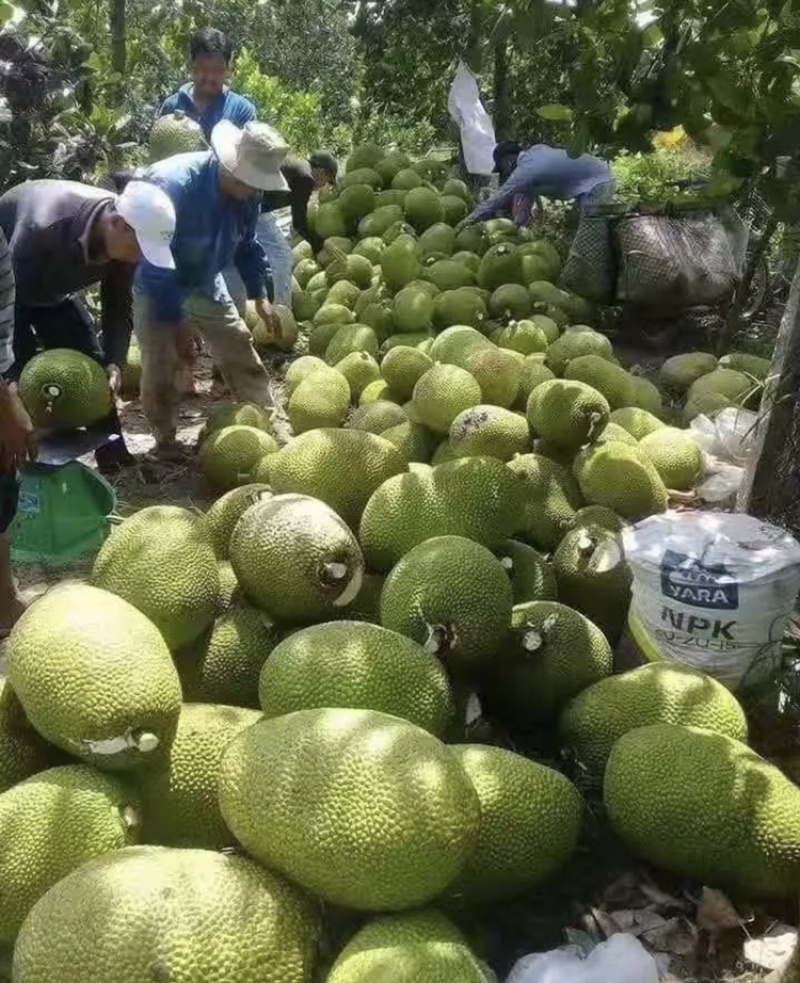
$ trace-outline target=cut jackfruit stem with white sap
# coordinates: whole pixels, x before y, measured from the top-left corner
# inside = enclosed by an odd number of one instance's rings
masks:
[[[458,643],[458,635],[454,625],[443,625],[427,625],[428,629],[428,637],[423,647],[426,652],[435,655],[441,655],[454,649]]]
[[[104,740],[83,742],[85,748],[95,755],[112,756],[130,749],[134,749],[146,754],[155,750],[160,745],[160,739],[155,733],[144,731],[130,731],[125,734]]]

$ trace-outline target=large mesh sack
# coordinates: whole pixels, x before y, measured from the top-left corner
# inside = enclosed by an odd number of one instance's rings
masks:
[[[599,205],[582,209],[576,234],[561,274],[561,287],[598,304],[609,305],[614,299],[617,276],[617,265],[611,228],[612,221],[616,211],[607,206]]]
[[[680,310],[695,307],[716,306],[732,296],[738,281],[737,263],[730,237],[725,225],[713,211],[707,209],[669,215],[661,214],[643,214],[621,218],[614,227],[619,263],[617,296],[620,301],[647,308]]]

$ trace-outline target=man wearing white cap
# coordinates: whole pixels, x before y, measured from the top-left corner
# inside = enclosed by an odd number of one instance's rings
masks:
[[[201,336],[236,400],[271,405],[269,377],[254,348],[251,335],[229,293],[221,271],[235,266],[263,322],[280,333],[280,323],[271,304],[272,281],[268,259],[255,234],[260,200],[264,191],[285,190],[287,186],[280,170],[288,149],[279,134],[268,125],[249,121],[242,130],[224,119],[211,132],[212,151],[175,155],[144,170],[141,177],[164,190],[174,204],[177,219],[172,248],[176,269],[167,271],[145,261],[137,272],[134,293],[134,322],[142,353],[142,408],[156,436],[158,454],[165,457],[179,457],[186,451],[176,443],[178,411],[181,399],[181,355],[187,333],[194,329]]]
[[[2,366],[4,380],[12,384],[39,348],[73,348],[105,364],[113,390],[118,391],[121,368],[125,365],[132,327],[132,285],[135,266],[143,259],[163,267],[174,266],[170,245],[175,229],[175,210],[166,193],[149,184],[133,180],[120,195],[76,182],[57,180],[38,180],[17,185],[0,198],[0,226],[8,242],[16,285],[13,326],[13,362]],[[133,461],[125,446],[116,409],[102,425],[115,439],[95,452],[99,468],[109,472]],[[100,283],[102,344],[94,322],[81,297],[82,290]]]

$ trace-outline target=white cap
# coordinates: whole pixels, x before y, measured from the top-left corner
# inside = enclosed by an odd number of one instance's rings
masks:
[[[286,158],[288,147],[279,133],[269,125],[251,120],[241,129],[228,120],[222,120],[212,129],[211,144],[214,154],[227,172],[250,187],[265,191],[285,191],[289,188],[280,170]]]
[[[116,201],[116,210],[119,216],[133,229],[144,258],[154,266],[167,269],[175,269],[175,262],[170,248],[176,225],[176,216],[174,207],[170,198],[162,189],[151,183],[139,180],[130,181]]]

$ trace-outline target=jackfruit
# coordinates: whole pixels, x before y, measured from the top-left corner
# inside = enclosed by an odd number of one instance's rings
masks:
[[[527,404],[527,418],[532,431],[559,447],[576,449],[592,440],[602,431],[609,421],[610,410],[608,402],[604,396],[584,382],[557,379],[540,384],[532,391]]]
[[[517,476],[521,484],[523,505],[516,523],[516,531],[520,537],[545,552],[555,549],[563,537],[565,523],[569,523],[584,502],[575,479],[566,467],[540,454],[526,454],[514,458],[508,466],[512,473]]]
[[[459,196],[443,194],[441,201],[444,211],[444,222],[454,227],[466,218],[468,213],[468,204]]]
[[[424,187],[416,187],[409,190],[404,203],[404,211],[406,219],[418,232],[423,232],[432,226],[442,222],[444,218],[444,209],[439,194]]]
[[[339,327],[329,342],[325,351],[325,360],[328,365],[335,367],[346,357],[353,353],[366,353],[375,358],[378,354],[379,346],[377,337],[372,328],[361,324],[350,324]]]
[[[383,236],[391,226],[403,219],[403,208],[396,204],[389,204],[378,207],[370,214],[364,217],[359,223],[357,232],[360,239]]]
[[[407,721],[374,711],[347,709],[312,709],[260,722],[236,736],[222,759],[220,800],[223,816],[241,844],[256,859],[331,903],[351,908],[379,911],[418,907],[440,894],[456,878],[476,844],[480,818],[478,799],[456,757],[438,739]],[[252,780],[258,774],[270,775],[269,783]]]
[[[680,491],[688,491],[696,485],[703,473],[703,456],[698,444],[687,431],[671,427],[664,427],[642,439],[639,443],[640,450],[653,464],[668,489]]]
[[[462,250],[453,254],[453,260],[470,269],[477,277],[477,273],[480,267],[481,257],[476,254]],[[478,292],[482,299],[488,300],[490,295],[489,292],[477,287],[470,287],[474,292]]]
[[[392,311],[393,322],[397,331],[401,333],[427,331],[431,328],[434,305],[434,301],[427,292],[411,287],[405,287],[395,295]]]
[[[33,775],[60,763],[61,753],[38,734],[27,719],[19,702],[7,680],[0,676],[0,794]]]
[[[367,385],[381,379],[381,370],[374,357],[365,351],[354,351],[335,363],[335,369],[344,376],[348,383],[352,398],[357,400]]]
[[[414,639],[430,653],[444,660],[453,671],[464,672],[491,661],[507,630],[513,601],[511,585],[503,568],[489,550],[471,540],[456,536],[439,536],[427,540],[409,551],[396,565],[387,578],[381,597],[381,622],[383,626]]]
[[[346,223],[352,228],[356,227],[360,220],[373,211],[376,203],[376,194],[373,186],[369,184],[350,184],[343,188],[337,199],[337,204]]]
[[[608,338],[596,331],[579,326],[575,326],[567,329],[560,337],[549,346],[546,355],[546,363],[556,376],[563,376],[570,361],[581,356],[590,355],[595,355],[610,362],[614,359],[612,345]]]
[[[255,502],[271,494],[270,485],[262,483],[249,483],[226,493],[214,502],[206,514],[207,530],[217,557],[221,559],[227,559],[230,538],[241,515]]]
[[[46,740],[78,758],[108,770],[122,770],[143,764],[167,752],[175,732],[181,701],[180,682],[162,635],[146,617],[121,598],[91,586],[64,584],[48,592],[30,607],[15,626],[6,652],[8,679],[29,721]]]
[[[527,406],[528,398],[535,388],[545,382],[553,380],[555,377],[551,370],[546,367],[543,360],[534,356],[528,356],[520,366],[520,379],[517,399],[515,404],[525,410]]]
[[[567,862],[576,850],[583,817],[583,802],[575,786],[559,772],[502,748],[472,744],[454,745],[451,750],[463,767],[479,798],[481,818],[477,847],[449,891],[457,900],[487,904],[508,900],[526,892],[550,878]]]
[[[639,446],[639,442],[623,427],[611,421],[610,420],[595,440],[595,444],[604,444],[612,441],[621,442],[630,446]]]
[[[338,427],[343,423],[349,409],[351,397],[349,385],[343,375],[333,369],[312,372],[299,384],[289,399],[287,413],[295,436],[320,427]]]
[[[198,123],[179,109],[174,112],[160,116],[154,123],[150,131],[148,145],[150,162],[157,162],[178,154],[204,151],[209,149],[202,130]]]
[[[433,314],[433,326],[439,330],[456,325],[465,325],[479,329],[486,319],[487,315],[487,309],[482,299],[472,291],[464,288],[443,291],[435,298]]]
[[[514,283],[509,283],[496,288],[491,295],[489,303],[489,312],[492,318],[516,321],[524,319],[532,313],[532,302],[528,291],[524,286]]]
[[[255,464],[249,475],[249,482],[259,484],[269,484],[270,479],[269,472],[269,463],[271,455],[266,455]]]
[[[366,257],[372,266],[379,265],[381,255],[385,248],[385,244],[380,236],[366,238],[361,241],[353,248],[353,254]]]
[[[643,409],[660,418],[664,413],[663,399],[660,391],[654,383],[648,379],[637,375],[630,375],[630,383],[632,390],[632,405]]]
[[[551,566],[542,555],[530,546],[520,541],[511,539],[506,541],[495,553],[509,578],[512,588],[514,605],[543,600],[557,601],[557,590],[556,579]]]
[[[585,355],[572,359],[565,368],[563,375],[564,379],[580,381],[600,392],[606,399],[611,410],[630,405],[633,398],[632,376],[624,370],[597,355]]]
[[[379,435],[390,428],[406,422],[408,418],[405,410],[394,402],[385,399],[371,402],[356,409],[348,420],[347,428]]]
[[[250,426],[234,425],[214,432],[204,440],[200,452],[200,466],[205,477],[211,486],[218,490],[229,490],[237,487],[247,481],[254,465],[263,457],[278,450],[278,444],[272,436],[264,431]]]
[[[326,304],[337,304],[353,310],[361,294],[361,289],[348,279],[338,279],[333,284],[327,294],[326,299]]]
[[[482,257],[487,251],[491,244],[487,233],[482,225],[472,224],[466,227],[456,234],[456,249],[471,252]]]
[[[446,329],[434,339],[429,355],[434,362],[441,362],[451,364],[456,364],[462,367],[468,357],[476,351],[485,350],[492,350],[492,344],[478,331],[466,325],[457,325]]]
[[[230,545],[231,563],[244,592],[251,602],[281,622],[304,624],[325,619],[335,610],[352,602],[359,590],[364,571],[364,561],[358,544],[340,516],[322,502],[304,495],[288,494],[275,496],[251,507],[236,526]]]
[[[352,152],[349,156],[346,165],[346,173],[351,174],[356,171],[366,168],[376,168],[379,163],[385,159],[383,150],[375,144],[367,143],[354,148]]]
[[[526,419],[520,415],[499,407],[490,405],[477,405],[460,413],[452,423],[449,433],[450,446],[457,457],[484,456],[495,457],[503,461],[508,461],[517,454],[523,454],[530,450],[530,436]]]
[[[601,506],[591,505],[579,509],[572,520],[565,528],[565,534],[572,529],[584,528],[590,526],[597,526],[613,533],[620,533],[626,528],[627,524],[623,519],[610,509]]]
[[[174,655],[186,703],[219,704],[254,709],[258,708],[258,678],[264,663],[282,636],[275,622],[264,612],[245,604],[240,605],[219,615],[210,631],[191,646]]]
[[[576,460],[575,471],[583,496],[588,504],[605,506],[624,518],[634,520],[665,511],[667,507],[668,499],[666,488],[655,468],[639,449],[627,446],[618,442],[612,442],[583,451]]]
[[[438,912],[431,909],[373,919],[355,935],[340,954],[326,979],[326,983],[369,983],[380,980],[398,983],[486,983],[487,975],[455,925]]]
[[[406,462],[394,445],[375,434],[353,429],[318,429],[291,440],[278,454],[270,469],[272,489],[277,493],[293,493],[310,496],[325,503],[353,528],[357,528],[364,508],[371,495],[390,477],[405,470]]]
[[[322,305],[312,319],[315,327],[322,325],[334,323],[338,325],[352,324],[355,320],[354,313],[342,304],[326,304]]]
[[[693,383],[703,376],[708,374],[716,369],[718,365],[716,357],[709,353],[699,352],[676,355],[666,360],[660,368],[659,377],[662,383],[667,387],[682,393],[687,391]]]
[[[384,186],[388,187],[391,183],[394,177],[400,170],[410,167],[411,161],[407,155],[400,151],[396,150],[392,150],[376,163],[371,163],[380,174],[384,182]]]
[[[525,281],[523,273],[521,255],[514,245],[507,243],[501,243],[490,248],[484,252],[478,274],[478,285],[487,290],[493,291],[505,285],[512,284],[524,285]]]
[[[133,983],[168,974],[187,983],[213,980],[222,983],[308,983],[316,956],[319,928],[313,904],[292,885],[244,857],[203,850],[186,850],[152,846],[124,848],[89,862],[56,884],[34,907],[19,936],[14,958],[14,977],[22,983],[85,983]]]
[[[535,601],[513,607],[510,632],[496,659],[488,685],[487,696],[489,703],[512,728],[524,731],[539,723],[549,723],[556,719],[566,705],[583,690],[611,674],[613,666],[612,650],[602,631],[581,613],[563,603],[546,601]]]
[[[371,405],[377,402],[393,402],[398,403],[397,399],[391,391],[385,381],[382,379],[369,384],[362,392],[358,402],[359,408]]]
[[[400,346],[387,352],[381,364],[381,371],[385,381],[398,398],[405,401],[411,398],[415,385],[419,380],[433,365],[433,360],[417,349],[405,346]]]
[[[747,353],[733,352],[722,357],[719,361],[720,367],[731,369],[745,374],[752,377],[758,382],[765,382],[770,373],[771,367],[771,360]]]
[[[142,804],[142,842],[154,845],[216,850],[235,847],[235,840],[222,819],[218,803],[220,762],[227,745],[238,732],[252,725],[261,718],[259,711],[232,706],[191,703],[183,706],[168,760],[137,775],[136,787]]]
[[[748,897],[795,895],[800,874],[800,858],[796,844],[800,841],[800,790],[792,781],[741,742],[727,736],[698,728],[665,723],[635,729],[623,735],[613,746],[605,772],[604,799],[612,826],[631,850],[649,862],[697,882]]]
[[[138,797],[120,780],[83,765],[68,765],[41,772],[0,795],[0,835],[4,844],[0,860],[0,944],[12,946],[26,917],[35,903],[58,881],[90,859],[134,844],[139,837],[141,820]]]
[[[323,239],[334,237],[345,237],[348,230],[348,224],[336,201],[331,201],[320,204],[313,216],[311,223],[316,234]]]
[[[397,239],[402,236],[407,236],[413,238],[416,244],[416,232],[411,225],[401,219],[391,224],[383,233],[381,238],[385,246],[389,246]],[[405,200],[405,192],[402,197],[402,201],[396,203],[402,206]]]
[[[566,533],[553,557],[553,568],[558,586],[559,600],[582,613],[601,629],[612,644],[616,644],[626,623],[631,597],[632,573],[623,553],[620,536],[603,528],[592,526],[583,526]]]
[[[415,411],[420,421],[436,433],[447,434],[455,418],[463,411],[481,402],[481,387],[471,374],[458,366],[442,364],[436,364],[419,379],[414,388],[412,399]]]
[[[700,414],[713,416],[720,410],[730,406],[741,406],[749,394],[757,388],[757,384],[744,373],[725,368],[717,368],[694,382],[689,389],[683,416],[687,424]]]
[[[259,684],[260,702],[265,717],[270,718],[307,709],[337,707],[381,711],[408,721],[441,738],[450,724],[454,711],[453,699],[447,674],[442,665],[411,639],[376,625],[353,621],[338,621],[308,628],[293,634],[276,647],[263,667]]]
[[[409,191],[422,185],[422,178],[410,165],[397,172],[392,182],[392,187],[404,191]]]
[[[653,663],[597,682],[578,695],[565,709],[560,719],[559,730],[562,742],[572,751],[590,782],[600,784],[613,746],[620,737],[636,728],[661,723],[700,727],[746,743],[748,734],[747,719],[741,706],[733,694],[715,679],[691,668],[673,663]]]
[[[420,235],[417,247],[421,258],[430,253],[442,253],[451,256],[455,248],[455,230],[449,225],[442,222],[429,227]]]
[[[407,463],[426,463],[430,461],[436,449],[436,436],[423,425],[413,421],[409,420],[403,423],[393,426],[382,432],[381,436],[396,446]]]
[[[384,280],[389,289],[393,291],[400,290],[417,277],[421,269],[416,250],[416,242],[411,236],[401,235],[390,245],[385,249],[381,257],[380,264]]]
[[[471,269],[451,259],[430,259],[422,265],[421,276],[432,283],[441,291],[451,291],[467,287],[475,283],[475,276]]]
[[[501,329],[493,340],[499,347],[516,351],[525,356],[536,353],[544,353],[548,345],[547,337],[542,329],[532,320],[520,320],[511,323],[506,327]],[[553,374],[549,373],[552,379]]]
[[[340,200],[345,189],[355,186],[366,184],[375,190],[381,189],[383,181],[373,165],[379,161],[374,159],[369,163],[363,163],[359,166],[355,166],[351,165],[344,176],[340,178],[340,189],[337,201]]]
[[[625,407],[613,411],[610,416],[610,422],[622,427],[638,441],[652,433],[664,428],[665,424],[654,415],[646,410],[636,407]]]
[[[113,406],[108,377],[99,363],[83,353],[71,349],[57,348],[39,352],[26,364],[19,378],[19,395],[36,427],[55,430],[68,430],[90,426],[108,416]]]
[[[489,345],[473,352],[463,359],[463,366],[477,381],[481,390],[482,402],[508,409],[517,400],[522,370],[522,360],[513,352]]]

